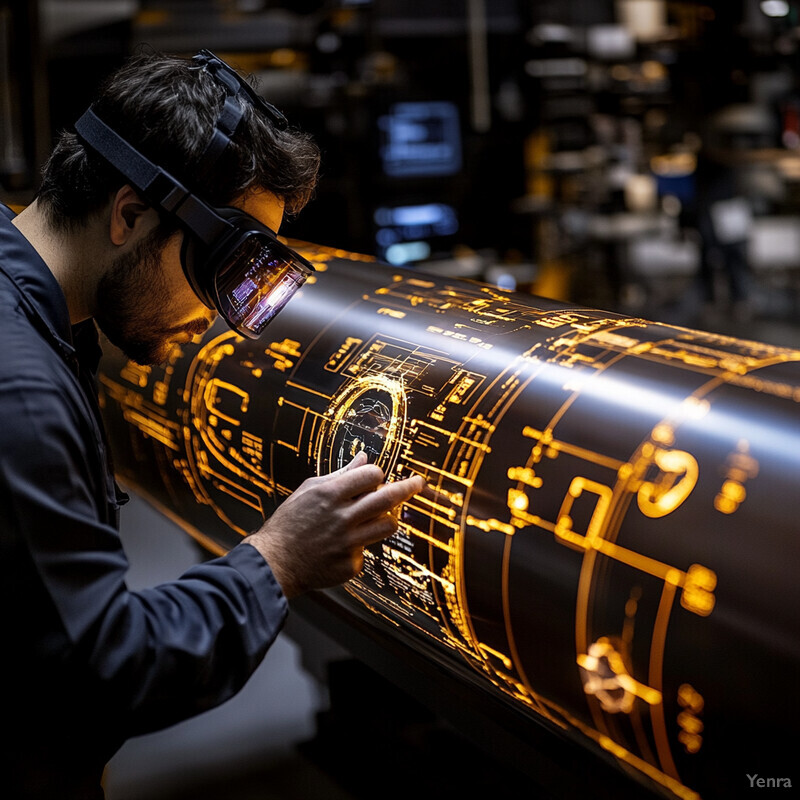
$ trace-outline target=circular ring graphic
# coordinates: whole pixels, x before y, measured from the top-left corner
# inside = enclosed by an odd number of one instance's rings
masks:
[[[406,395],[402,382],[382,375],[375,375],[358,379],[348,385],[334,397],[327,411],[317,456],[317,474],[326,474],[346,466],[358,452],[365,451],[370,463],[379,465],[387,476],[393,468],[405,425],[406,411]]]

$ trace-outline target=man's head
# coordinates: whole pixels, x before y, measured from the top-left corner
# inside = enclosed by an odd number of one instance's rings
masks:
[[[210,205],[240,207],[275,231],[284,213],[295,214],[305,205],[314,189],[319,162],[319,151],[307,135],[278,127],[246,98],[234,97],[244,113],[229,144],[215,161],[204,156],[226,96],[225,88],[199,62],[159,55],[137,55],[106,80],[93,107],[95,114],[141,153]],[[158,214],[131,189],[122,175],[73,133],[63,133],[46,165],[37,201],[53,230],[68,234],[100,220],[108,229],[115,252],[97,285],[97,297],[91,312],[110,339],[138,361],[164,360],[171,342],[183,340],[209,323],[209,313],[190,289],[180,265],[180,243],[184,235],[178,222],[166,214]]]

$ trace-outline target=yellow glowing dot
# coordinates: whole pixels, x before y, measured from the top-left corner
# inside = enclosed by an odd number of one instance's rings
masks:
[[[722,513],[731,514],[737,510],[737,504],[729,498],[722,495],[716,495],[714,502],[714,508]]]
[[[700,750],[702,743],[702,737],[698,735],[688,733],[685,731],[681,731],[678,735],[678,739],[684,746],[688,753],[693,754]]]
[[[524,492],[514,489],[510,489],[508,492],[508,504],[509,508],[519,511],[526,511],[529,503],[528,498]]]
[[[730,480],[724,483],[722,489],[723,494],[735,502],[740,503],[745,499],[746,491],[742,485]]]
[[[653,440],[662,444],[671,445],[674,440],[674,434],[672,429],[666,424],[660,424],[653,429],[651,436]]]
[[[680,727],[688,733],[693,734],[698,734],[702,732],[704,728],[702,721],[692,714],[686,711],[683,711],[678,715],[677,720]]]
[[[701,694],[689,684],[682,684],[678,690],[678,701],[681,706],[688,708],[695,713],[699,713],[704,708],[704,699]]]

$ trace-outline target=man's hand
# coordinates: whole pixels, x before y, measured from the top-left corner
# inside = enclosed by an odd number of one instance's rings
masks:
[[[368,464],[365,453],[358,453],[347,466],[328,475],[306,479],[278,508],[259,530],[247,537],[244,542],[255,547],[268,562],[285,595],[290,598],[309,590],[323,588],[343,583],[359,572],[363,564],[363,548],[393,534],[399,528],[395,508],[426,487],[421,475],[384,485],[384,474],[378,466]]]

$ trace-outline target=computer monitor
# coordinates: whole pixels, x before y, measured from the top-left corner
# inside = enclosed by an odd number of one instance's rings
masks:
[[[380,139],[379,148],[380,162],[385,175],[392,178],[415,178],[452,175],[460,171],[462,166],[461,134],[458,110],[454,103],[443,101],[396,102],[389,109],[388,113],[379,117],[378,126]]]

